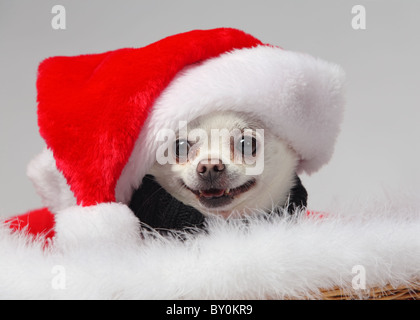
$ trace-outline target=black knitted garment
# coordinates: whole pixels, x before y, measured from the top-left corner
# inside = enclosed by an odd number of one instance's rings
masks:
[[[143,179],[141,187],[134,192],[129,206],[142,223],[144,227],[149,227],[163,233],[175,230],[196,230],[205,228],[205,216],[194,208],[184,204],[173,197],[155,181],[154,176],[148,175]],[[307,201],[307,193],[298,176],[296,175],[295,185],[290,192],[288,211],[292,214],[297,208],[306,207]],[[281,210],[276,210],[280,215]]]

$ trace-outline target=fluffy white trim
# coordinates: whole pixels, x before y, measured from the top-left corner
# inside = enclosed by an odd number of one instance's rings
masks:
[[[301,157],[299,171],[314,172],[327,162],[332,155],[342,118],[343,108],[343,91],[344,73],[340,67],[305,54],[287,51],[276,47],[261,46],[253,48],[237,50],[186,68],[178,74],[157,100],[144,126],[130,158],[117,184],[116,197],[118,201],[127,202],[132,194],[132,188],[137,188],[143,177],[156,159],[156,153],[162,134],[161,129],[179,130],[179,121],[190,121],[202,115],[219,110],[227,110],[252,113],[261,119],[269,129],[287,142]]]
[[[67,247],[73,249],[77,246],[84,246],[88,245],[92,239],[96,239],[95,242],[110,243],[124,243],[126,240],[128,243],[134,239],[138,238],[140,231],[140,223],[131,210],[125,204],[111,203],[104,203],[93,206],[85,207],[74,206],[58,212],[55,218],[56,222],[55,229],[57,235],[54,240],[54,246],[61,248]]]
[[[216,219],[211,221],[208,234],[192,237],[184,234],[186,240],[164,239],[156,235],[140,237],[138,231],[138,222],[126,206],[117,204],[105,204],[84,208],[72,207],[57,214],[57,237],[49,247],[43,248],[42,241],[30,241],[23,234],[11,233],[7,226],[0,225],[0,298],[37,299],[215,299],[308,297],[311,293],[315,298],[318,289],[338,286],[351,292],[355,266],[362,266],[366,271],[366,287],[381,287],[387,284],[398,286],[420,278],[420,202],[409,202],[405,200],[397,203],[389,201],[360,203],[356,206],[332,210],[324,217],[293,219],[278,218],[271,220],[253,218],[246,224]],[[354,294],[364,293],[356,290]]]
[[[49,208],[50,212],[58,212],[58,211],[76,204],[76,200],[63,174],[57,169],[55,160],[52,151],[46,148],[30,162],[27,168],[27,174],[33,183],[37,192],[41,197],[43,205]]]

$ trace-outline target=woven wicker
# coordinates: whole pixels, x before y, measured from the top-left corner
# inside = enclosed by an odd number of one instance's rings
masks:
[[[321,294],[320,298],[326,300],[353,300],[357,299],[370,300],[420,300],[420,282],[416,282],[409,286],[401,286],[396,288],[389,285],[384,287],[378,288],[374,288],[362,290],[357,291],[353,290],[351,292],[341,289],[321,290]]]

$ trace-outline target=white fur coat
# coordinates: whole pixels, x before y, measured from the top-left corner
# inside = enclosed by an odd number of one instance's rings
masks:
[[[194,236],[183,235],[185,240],[163,238],[157,235],[146,234],[140,235],[140,224],[126,205],[112,203],[82,208],[76,206],[60,211],[56,216],[56,235],[52,242],[46,245],[42,238],[30,239],[22,233],[13,233],[4,225],[0,224],[0,299],[248,299],[317,298],[318,290],[338,287],[359,298],[366,292],[363,288],[406,285],[420,279],[420,208],[418,199],[398,197],[401,201],[395,202],[388,199],[377,201],[360,201],[352,206],[335,207],[321,216],[317,214],[311,217],[266,219],[254,218],[246,223],[214,219],[210,221],[208,233]]]

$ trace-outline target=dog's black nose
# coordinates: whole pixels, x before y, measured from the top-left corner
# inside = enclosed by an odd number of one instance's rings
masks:
[[[199,175],[204,179],[214,180],[216,178],[225,170],[225,166],[220,159],[209,159],[207,160],[203,160],[198,163],[196,170]]]

